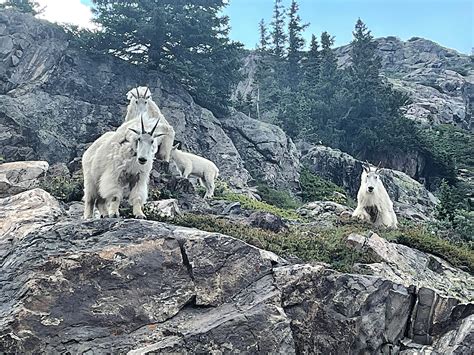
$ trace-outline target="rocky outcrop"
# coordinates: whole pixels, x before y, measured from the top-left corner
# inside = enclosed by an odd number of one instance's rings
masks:
[[[44,161],[23,161],[21,162],[15,162],[0,164],[0,197],[4,197],[16,194],[33,188],[39,186],[41,177],[45,175],[50,165]]]
[[[214,161],[220,170],[220,176],[236,187],[244,187],[252,177],[244,165],[252,168],[265,161],[266,180],[272,185],[284,187],[293,186],[297,176],[293,163],[289,161],[295,154],[295,150],[289,139],[276,126],[266,125],[267,144],[259,141],[260,137],[248,136],[255,142],[239,144],[246,138],[233,139],[241,133],[235,131],[231,124],[226,124],[226,133],[222,127],[222,123],[209,111],[197,105],[189,94],[161,73],[132,65],[113,57],[89,54],[75,47],[74,42],[60,27],[27,15],[8,10],[0,10],[0,153],[7,161],[43,159],[52,164],[58,162],[66,163],[81,155],[89,143],[105,132],[115,128],[122,122],[127,104],[125,94],[130,88],[139,84],[148,85],[153,93],[153,97],[170,123],[174,126],[177,140],[181,141],[186,149]],[[239,121],[251,120],[239,114]],[[262,174],[253,177],[260,179]],[[279,165],[281,158],[284,165]]]
[[[414,37],[407,41],[402,41],[395,37],[376,38],[378,49],[378,54],[381,59],[382,70],[397,89],[408,94],[412,102],[405,107],[405,115],[409,118],[429,125],[447,123],[469,129],[473,128],[472,123],[471,110],[473,99],[469,89],[474,83],[474,69],[472,61],[469,56],[441,46],[434,42],[422,38]],[[349,65],[351,46],[347,45],[336,49],[339,65],[343,67]]]
[[[308,167],[311,172],[329,180],[342,187],[355,199],[360,185],[360,178],[362,171],[362,162],[349,155],[339,150],[323,146],[315,146],[302,156],[301,160],[302,164]],[[437,199],[426,189],[419,183],[404,173],[389,169],[383,169],[381,175],[384,185],[394,204],[397,214],[410,219],[421,220],[426,220],[431,216],[437,203]]]
[[[284,187],[291,190],[295,190],[299,188],[299,174],[300,168],[299,157],[299,153],[291,139],[277,126],[267,123],[252,119],[241,113],[235,113],[229,119],[224,120],[224,128],[231,138],[244,160],[245,167],[257,181],[266,183],[275,188],[280,188]]]
[[[391,243],[374,233],[370,232],[368,236],[356,234],[351,234],[347,239],[348,245],[369,255],[371,260],[377,261],[370,264],[357,264],[353,270],[359,273],[376,275],[407,286],[414,285],[420,288],[425,287],[434,289],[441,296],[455,298],[468,302],[474,299],[474,277],[468,273],[455,268],[442,259],[433,255],[430,255],[403,245]]]
[[[0,200],[0,214],[16,211],[9,224],[0,228],[0,353],[80,353],[90,351],[97,353],[217,352],[272,353],[396,353],[410,343],[413,348],[422,342],[431,344],[433,349],[467,349],[473,345],[469,333],[472,309],[456,300],[437,302],[436,313],[426,313],[425,304],[429,298],[438,297],[434,291],[427,289],[416,290],[380,277],[340,273],[321,265],[292,265],[276,255],[227,236],[156,222],[136,220],[108,219],[81,221],[60,209],[54,199],[42,190],[36,189]]]

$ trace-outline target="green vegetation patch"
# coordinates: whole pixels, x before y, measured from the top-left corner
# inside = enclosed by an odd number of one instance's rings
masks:
[[[252,210],[267,212],[271,213],[280,217],[284,219],[291,220],[302,220],[301,216],[293,210],[285,209],[277,207],[265,202],[256,200],[245,195],[229,192],[224,192],[220,198],[229,201],[235,202],[239,202],[242,208]]]
[[[322,178],[310,172],[307,168],[303,168],[300,175],[300,180],[302,195],[303,202],[322,201],[331,201],[343,204],[348,202],[333,192],[338,192],[345,195],[345,191],[343,189],[332,182]]]
[[[234,237],[260,248],[271,251],[283,257],[295,256],[307,262],[315,261],[327,263],[336,269],[345,272],[351,271],[352,266],[357,262],[372,262],[368,258],[368,256],[347,247],[345,243],[345,237],[354,231],[361,232],[363,228],[360,226],[349,226],[341,228],[326,230],[314,230],[313,228],[301,227],[291,227],[288,232],[276,233],[232,222],[224,219],[211,216],[206,216],[190,214],[186,214],[176,219],[172,223],[182,226],[195,228],[206,231],[224,234]]]
[[[258,187],[258,193],[262,199],[264,201],[271,205],[284,209],[297,209],[302,204],[298,201],[286,191],[282,191],[276,190],[264,184],[260,184]]]
[[[323,262],[342,272],[351,272],[354,263],[370,263],[376,261],[370,259],[370,255],[352,249],[346,246],[346,237],[352,233],[365,235],[372,226],[355,222],[337,226],[333,228],[321,228],[306,225],[290,226],[289,231],[276,233],[244,225],[225,219],[208,215],[186,214],[173,220],[169,220],[158,216],[148,215],[149,219],[169,222],[176,225],[195,228],[212,233],[220,233],[234,237],[260,248],[271,251],[283,257],[297,257],[306,262]],[[392,242],[401,244],[441,257],[453,265],[474,274],[474,253],[471,247],[465,244],[457,245],[447,240],[442,239],[425,227],[416,225],[402,225],[400,229],[391,231],[373,229],[378,235]]]
[[[408,227],[403,227],[397,230],[379,234],[388,240],[414,248],[427,253],[433,254],[446,260],[455,266],[471,273],[472,275],[474,272],[474,251],[471,246],[464,244],[457,245],[445,239],[440,238],[437,234],[422,226],[412,226]]]
[[[81,201],[83,194],[83,180],[82,175],[72,178],[64,176],[47,176],[42,180],[39,187],[46,191],[59,200],[64,202]]]

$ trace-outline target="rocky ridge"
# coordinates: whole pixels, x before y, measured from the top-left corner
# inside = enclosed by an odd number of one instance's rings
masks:
[[[0,219],[0,351],[8,352],[126,352],[133,354],[172,352],[262,352],[291,354],[319,351],[325,353],[396,353],[413,354],[421,348],[442,353],[464,354],[472,347],[473,307],[447,290],[436,291],[419,274],[413,273],[411,280],[418,282],[417,287],[393,281],[390,275],[376,276],[339,273],[322,264],[292,264],[281,257],[228,236],[152,221],[109,219],[81,221],[60,207],[56,200],[42,190],[34,189],[0,200],[0,215],[5,218]],[[368,244],[371,251],[380,255],[379,264],[393,267],[391,258],[398,254],[398,261],[410,262],[410,252],[382,253],[387,247],[378,247],[373,235]],[[451,268],[454,276],[472,284],[472,276]],[[347,240],[358,246],[359,237],[352,236]],[[367,264],[368,268],[376,275],[377,264]],[[432,273],[442,272],[443,267],[433,268]],[[472,298],[472,289],[467,288],[467,297]],[[441,266],[447,264],[440,259],[436,259]],[[402,276],[408,270],[398,269]]]

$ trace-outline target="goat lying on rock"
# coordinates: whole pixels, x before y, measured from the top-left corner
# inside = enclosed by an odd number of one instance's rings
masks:
[[[84,218],[92,218],[95,205],[102,216],[118,217],[120,204],[123,198],[128,196],[130,203],[133,207],[133,213],[136,218],[145,218],[142,208],[147,199],[149,176],[151,171],[156,150],[156,130],[159,120],[150,132],[146,132],[143,121],[141,119],[141,131],[132,128],[128,129],[134,134],[129,138],[118,132],[107,132],[96,140],[85,152],[82,159],[84,178],[84,199],[85,203]]]
[[[175,145],[171,151],[171,158],[175,163],[181,176],[187,178],[191,175],[196,176],[202,186],[206,188],[206,192],[204,198],[210,198],[213,196],[215,188],[215,180],[218,176],[219,170],[215,164],[211,161],[202,157],[177,149],[179,145]]]
[[[359,189],[357,197],[358,203],[357,207],[353,213],[352,216],[368,222],[374,223],[375,226],[382,226],[390,228],[397,228],[397,218],[393,208],[393,204],[380,178],[379,174],[380,170],[379,167],[372,169],[368,163],[363,165],[363,171],[361,177],[361,185]]]

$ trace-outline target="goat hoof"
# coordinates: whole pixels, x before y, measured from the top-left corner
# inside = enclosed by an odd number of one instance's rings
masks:
[[[146,219],[146,216],[144,215],[136,215],[135,218],[138,219]]]

